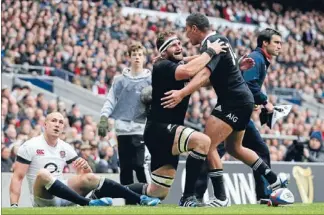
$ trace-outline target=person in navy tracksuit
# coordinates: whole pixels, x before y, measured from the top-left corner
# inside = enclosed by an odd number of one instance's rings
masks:
[[[274,107],[268,100],[267,96],[261,92],[261,88],[267,73],[267,70],[270,65],[271,56],[278,56],[280,52],[282,43],[281,39],[281,35],[278,31],[268,28],[262,31],[261,31],[257,39],[257,48],[249,55],[255,62],[255,66],[243,73],[243,76],[249,88],[253,94],[255,102],[255,105],[262,105],[266,109],[268,113],[272,113]],[[270,155],[269,150],[263,139],[261,137],[252,120],[250,120],[245,132],[243,140],[243,146],[251,149],[257,153],[270,168]],[[260,175],[254,171],[255,184],[257,200],[263,203],[262,199],[268,199],[270,194],[267,188],[268,185],[265,179]],[[202,199],[204,193],[207,188],[208,177],[207,176],[207,165],[202,170],[202,172],[196,184],[196,195],[198,199]],[[218,146],[218,152],[221,158],[225,153],[224,143]]]

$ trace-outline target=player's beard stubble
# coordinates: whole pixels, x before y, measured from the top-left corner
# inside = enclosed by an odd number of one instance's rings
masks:
[[[179,62],[183,60],[183,54],[182,53],[177,55],[175,54],[170,54],[168,55],[168,59],[174,62]]]

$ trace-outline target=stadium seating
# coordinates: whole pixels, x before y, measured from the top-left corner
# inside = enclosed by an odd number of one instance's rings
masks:
[[[108,1],[99,2],[73,1],[69,4],[64,1],[2,1],[2,40],[1,59],[3,64],[25,64],[44,67],[44,70],[30,69],[30,73],[42,73],[53,76],[59,76],[66,71],[73,73],[72,82],[99,94],[108,90],[114,76],[129,65],[129,57],[125,55],[128,46],[139,39],[147,49],[147,60],[146,67],[152,69],[153,58],[158,55],[155,45],[156,35],[162,30],[173,30],[179,32],[179,36],[183,42],[185,55],[191,55],[198,54],[198,49],[190,44],[185,36],[183,28],[176,23],[156,17],[144,17],[140,14],[123,16],[121,12],[122,8],[115,3]],[[218,1],[214,5],[209,1],[197,1],[194,8],[192,1],[175,0],[173,1],[153,1],[151,6],[148,1],[139,1],[135,4],[125,1],[125,6],[142,8],[174,13],[203,12],[212,17],[220,17],[230,21],[257,25],[257,29],[269,26],[279,29],[283,34],[285,42],[280,57],[273,59],[268,78],[265,82],[265,90],[270,92],[275,89],[290,89],[302,94],[306,94],[324,105],[324,23],[323,14],[318,11],[303,13],[297,10],[284,11],[280,4],[275,4],[268,7],[255,8],[246,2],[236,1]],[[58,104],[54,101],[39,101],[30,96],[20,97],[17,93],[17,89],[13,90],[3,88],[2,98],[2,132],[6,135],[2,143],[8,146],[40,133],[39,127],[43,122],[43,115],[49,111],[53,111],[63,104]],[[274,134],[308,136],[311,131],[320,130],[324,133],[324,120],[318,119],[316,115],[307,110],[300,109],[296,106],[287,118],[278,122],[273,130],[266,127],[261,127],[256,112],[252,115],[262,134]],[[66,124],[67,128],[66,137],[71,143],[77,140],[103,142],[104,147],[108,145],[108,140],[100,140],[96,135],[96,122],[85,123],[84,117],[74,109],[70,112],[64,112],[67,117]],[[202,128],[217,98],[213,90],[209,88],[202,88],[191,97],[190,104],[186,120]],[[244,31],[227,27],[220,27],[215,30],[228,37],[237,55],[241,56],[255,48],[257,31]],[[272,139],[267,139],[273,160],[282,160],[286,147],[293,141]],[[85,129],[90,129],[94,134],[94,138],[82,135]],[[278,96],[270,96],[271,101],[276,104],[279,100]],[[54,66],[55,70],[47,69]],[[12,134],[15,127],[16,135]],[[224,159],[231,159],[227,155]]]

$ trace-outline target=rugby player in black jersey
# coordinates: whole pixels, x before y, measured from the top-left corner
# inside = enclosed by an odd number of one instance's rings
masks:
[[[194,186],[200,172],[200,169],[203,164],[209,150],[210,142],[210,138],[206,135],[184,126],[184,120],[189,101],[189,95],[182,100],[178,106],[172,109],[163,108],[161,104],[161,98],[165,96],[165,92],[175,89],[179,90],[183,88],[190,78],[206,66],[209,61],[215,56],[223,51],[227,47],[217,41],[206,45],[206,50],[198,57],[186,64],[183,63],[182,46],[180,41],[174,32],[163,32],[158,35],[156,44],[161,56],[153,65],[152,78],[152,97],[151,106],[148,112],[146,125],[144,133],[144,141],[151,155],[151,173],[152,183],[148,184],[138,183],[127,186],[134,191],[163,199],[167,196],[175,176],[179,158],[179,154],[189,152],[186,164],[186,181],[185,190],[188,195],[183,201],[182,206],[189,207],[193,207],[200,206],[194,195]]]
[[[206,123],[205,132],[211,139],[211,146],[207,156],[209,167],[209,173],[214,189],[214,194],[216,198],[210,201],[208,205],[214,207],[225,207],[230,205],[229,199],[226,196],[223,180],[223,167],[220,158],[216,149],[219,144],[225,141],[225,149],[232,156],[250,166],[270,183],[269,187],[273,190],[286,186],[290,177],[284,174],[278,177],[258,155],[253,151],[242,146],[242,141],[246,127],[249,122],[254,106],[254,99],[250,90],[245,82],[237,65],[237,58],[227,38],[210,30],[208,18],[202,14],[194,13],[187,17],[186,22],[186,34],[193,46],[200,44],[200,52],[206,51],[207,45],[211,42],[220,40],[228,46],[227,52],[223,52],[215,56],[189,83],[186,87],[180,90],[175,90],[169,91],[163,101],[162,105],[166,108],[176,108],[178,103],[184,98],[189,95],[202,86],[209,80],[217,95],[218,99],[217,103]],[[184,195],[187,195],[185,190]]]

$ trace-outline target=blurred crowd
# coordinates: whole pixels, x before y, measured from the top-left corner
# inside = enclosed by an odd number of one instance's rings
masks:
[[[286,88],[293,88],[313,96],[320,102],[324,104],[324,62],[323,58],[324,54],[324,12],[315,10],[306,12],[302,12],[298,10],[284,10],[283,6],[278,3],[274,3],[270,6],[265,2],[261,2],[260,8],[256,8],[246,2],[239,1],[221,0],[214,1],[204,0],[191,1],[173,0],[152,1],[146,0],[141,1],[126,1],[125,5],[139,8],[155,10],[163,12],[186,13],[200,12],[212,17],[220,17],[232,22],[239,22],[258,25],[261,29],[267,26],[277,29],[283,34],[285,41],[281,56],[273,62],[271,74],[266,85],[267,88],[279,87]],[[221,33],[230,38],[232,45],[240,55],[247,52],[256,47],[256,32],[248,32],[239,30],[221,29],[216,29]]]
[[[197,48],[190,45],[184,34],[184,28],[177,23],[156,17],[144,17],[139,14],[123,16],[120,9],[114,1],[47,1],[19,1],[7,0],[2,2],[2,61],[6,63],[27,64],[36,66],[55,67],[55,71],[45,70],[46,74],[60,76],[64,75],[64,69],[76,75],[70,81],[91,90],[96,94],[104,95],[108,90],[114,75],[129,65],[129,58],[126,53],[128,46],[138,40],[142,42],[148,51],[146,67],[152,69],[152,59],[158,55],[155,45],[156,35],[162,30],[173,30],[178,32],[184,43],[184,51],[186,55],[198,54]],[[252,23],[274,27],[284,34],[284,43],[281,56],[273,60],[269,77],[265,84],[267,90],[275,87],[292,88],[314,97],[320,102],[324,103],[324,17],[322,12],[314,11],[303,13],[296,10],[292,11],[283,11],[279,4],[275,4],[268,8],[256,9],[244,2],[238,1],[171,1],[150,1],[136,1],[132,4],[125,0],[125,6],[137,6],[143,8],[150,8],[163,11],[180,12],[192,12],[199,11],[211,16],[222,17],[231,21],[238,21],[247,22],[250,13]],[[232,45],[239,56],[250,51],[255,48],[257,32],[242,30],[235,30],[228,28],[217,28],[216,30],[230,39]]]
[[[81,114],[77,104],[72,105],[71,109],[67,107],[64,102],[57,100],[46,100],[42,94],[33,95],[29,86],[24,86],[14,85],[12,90],[5,86],[2,87],[1,104],[1,138],[1,155],[2,171],[6,172],[11,171],[19,146],[29,139],[42,133],[46,115],[52,112],[59,111],[65,118],[65,128],[60,138],[70,144],[77,152],[80,156],[87,160],[94,172],[101,173],[119,173],[119,165],[117,153],[116,138],[112,131],[104,138],[97,137],[97,123],[93,120],[92,116]],[[70,171],[68,166],[64,170],[65,173]]]
[[[185,56],[198,54],[198,48],[191,45],[185,35],[183,26],[158,17],[146,17],[140,14],[123,16],[121,12],[122,8],[116,2],[107,0],[93,1],[52,0],[26,1],[3,0],[2,5],[2,36],[1,59],[3,64],[10,63],[56,68],[52,71],[46,68],[44,74],[63,77],[65,71],[73,73],[70,81],[90,90],[95,94],[104,96],[108,91],[114,76],[130,65],[127,47],[138,40],[147,48],[146,68],[152,69],[152,61],[158,54],[155,46],[156,34],[163,30],[171,30],[179,32],[179,37],[183,42]],[[267,8],[257,9],[247,3],[239,1],[183,1],[176,0],[144,1],[124,1],[124,5],[168,12],[203,12],[210,16],[224,18],[231,21],[257,24],[262,27],[266,25],[280,30],[283,34],[284,43],[282,47],[282,54],[276,59],[272,59],[271,67],[264,85],[267,92],[277,87],[294,89],[313,97],[319,102],[324,103],[324,17],[322,12],[314,11],[303,13],[296,10],[285,12],[278,3]],[[102,147],[102,142],[110,143],[114,138],[109,136],[104,140],[97,139],[95,123],[90,116],[81,116],[76,105],[67,113],[63,102],[57,101],[49,101],[29,95],[19,96],[17,91],[27,91],[22,87],[17,87],[12,91],[5,89],[7,96],[2,96],[2,130],[6,138],[2,142],[7,148],[1,152],[6,153],[8,147],[14,154],[15,148],[13,144],[40,133],[45,114],[56,109],[65,112],[67,129],[64,137],[78,148],[82,144],[75,139],[89,143],[84,150],[95,154],[95,144],[100,150],[94,160],[103,163],[116,155],[116,149],[109,144]],[[317,118],[308,111],[300,110],[296,106],[287,118],[278,122],[273,130],[259,126],[262,134],[281,134],[307,136],[313,131],[317,130],[324,133],[324,121]],[[186,120],[202,128],[217,99],[215,92],[209,88],[203,88],[192,95]],[[228,27],[219,27],[214,29],[228,38],[238,56],[251,52],[256,46],[257,32],[239,29],[235,30]],[[293,141],[267,140],[274,160],[282,160],[286,149]],[[270,96],[271,101],[276,104],[277,100],[276,96]],[[30,69],[30,73],[41,73],[36,69]],[[257,111],[252,117],[258,123]],[[73,141],[68,140],[72,137]]]

